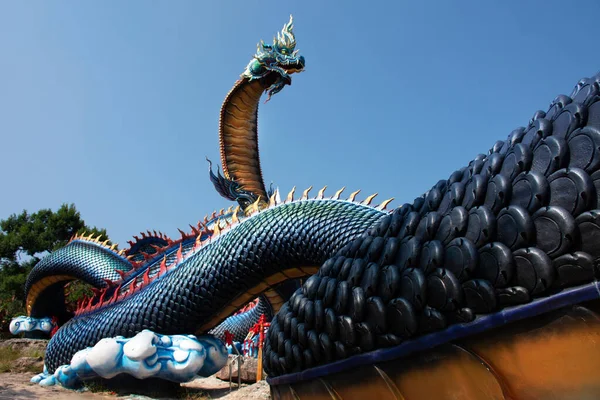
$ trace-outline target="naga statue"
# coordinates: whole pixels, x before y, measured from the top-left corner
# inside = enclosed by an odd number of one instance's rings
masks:
[[[358,190],[343,200],[340,189],[330,198],[322,188],[315,197],[309,196],[310,187],[297,197],[293,189],[282,201],[279,192],[265,189],[260,166],[257,136],[257,111],[262,93],[272,96],[291,83],[291,74],[304,70],[305,60],[298,53],[291,19],[270,45],[260,41],[256,54],[223,102],[220,123],[220,150],[223,173],[209,173],[218,193],[238,204],[207,217],[176,241],[156,232],[141,235],[128,250],[116,251],[90,237],[79,236],[38,263],[28,277],[26,305],[30,318],[57,317],[60,327],[49,342],[45,359],[47,376],[56,375],[69,364],[84,377],[93,366],[99,344],[129,359],[112,363],[148,370],[170,351],[174,356],[167,379],[174,379],[174,363],[212,355],[214,365],[194,366],[210,372],[218,366],[221,347],[209,334],[240,308],[257,297],[274,314],[264,348],[264,364],[273,399],[323,398],[334,399],[541,399],[600,398],[600,379],[596,375],[600,362],[600,268],[600,74],[580,81],[570,96],[556,96],[547,111],[537,111],[527,123],[414,200],[388,212],[389,199],[371,207],[375,194],[356,202]],[[64,310],[64,283],[77,278],[95,286],[95,296],[83,300],[74,316]],[[140,346],[128,346],[125,338],[156,347],[141,364]],[[283,291],[282,287],[303,278],[302,287]]]

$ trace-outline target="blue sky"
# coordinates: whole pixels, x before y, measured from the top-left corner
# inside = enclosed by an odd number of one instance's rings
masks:
[[[271,180],[285,193],[295,185],[300,189],[329,185],[329,195],[342,186],[363,191],[359,198],[379,191],[378,201],[395,196],[394,206],[410,201],[481,153],[485,153],[497,139],[505,139],[512,129],[525,124],[537,109],[545,110],[556,95],[569,92],[579,79],[600,71],[597,25],[600,5],[597,1],[397,1],[391,2],[316,1],[278,2],[205,1],[113,1],[0,2],[0,151],[3,168],[0,219],[24,209],[58,208],[62,202],[75,203],[87,223],[106,228],[113,241],[122,243],[141,230],[156,229],[173,235],[213,210],[233,204],[218,196],[208,179],[205,156],[218,161],[218,115],[222,101],[253,54],[260,39],[269,41],[293,13],[298,47],[306,59],[306,72],[293,76],[293,83],[260,108],[259,130],[262,167],[267,185]]]

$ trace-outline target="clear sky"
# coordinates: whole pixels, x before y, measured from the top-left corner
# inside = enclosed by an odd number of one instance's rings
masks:
[[[511,130],[526,123],[537,109],[545,110],[557,94],[569,94],[579,79],[600,71],[597,28],[600,4],[597,0],[583,1],[282,1],[58,1],[0,2],[0,155],[3,167],[0,200],[0,219],[25,209],[58,208],[62,202],[75,203],[88,224],[106,228],[113,241],[123,243],[140,230],[157,229],[172,235],[216,209],[233,205],[215,192],[208,178],[206,156],[218,162],[218,120],[221,103],[253,54],[260,39],[269,41],[293,13],[298,47],[306,59],[306,72],[293,76],[293,83],[260,108],[259,129],[262,168],[267,185],[271,180],[285,193],[295,185],[300,189],[329,185],[329,195],[342,186],[363,191],[359,198],[379,191],[378,201],[394,196],[396,206],[413,199],[481,153],[485,153],[497,139],[505,139]]]

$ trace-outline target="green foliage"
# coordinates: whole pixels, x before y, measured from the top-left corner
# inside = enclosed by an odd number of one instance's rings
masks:
[[[0,372],[2,373],[6,372],[10,372],[12,363],[18,358],[20,357],[20,352],[10,347],[2,347],[0,350]]]
[[[72,281],[65,286],[65,300],[67,304],[67,309],[74,312],[76,308],[78,300],[85,296],[89,298],[93,296],[92,286],[81,281]]]
[[[24,287],[28,274],[41,257],[67,244],[70,239],[76,234],[93,234],[94,239],[99,236],[102,241],[109,240],[105,229],[87,226],[73,204],[64,204],[55,212],[49,209],[42,209],[30,215],[26,210],[19,214],[14,214],[5,219],[0,221],[0,332],[6,328],[11,318],[17,315],[26,314],[23,306],[24,300]],[[89,286],[82,284],[72,286],[68,299],[74,303],[85,293],[90,294]]]
[[[105,230],[87,226],[73,204],[64,204],[55,212],[49,209],[43,209],[31,215],[25,210],[19,215],[14,214],[4,220],[0,220],[0,259],[5,259],[16,261],[19,256],[26,255],[34,257],[38,254],[55,250],[65,245],[72,236],[77,233],[93,233],[94,237],[101,235],[102,240],[108,240]]]
[[[24,348],[20,350],[9,346],[2,346],[0,349],[0,373],[9,372],[14,371],[15,361],[19,358],[23,357],[40,358],[44,356],[44,352],[36,349]],[[26,371],[21,370],[16,372],[40,372],[38,365],[33,364],[28,367]]]

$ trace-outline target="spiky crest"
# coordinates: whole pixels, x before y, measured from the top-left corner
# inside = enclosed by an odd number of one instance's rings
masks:
[[[151,276],[151,265],[149,261],[131,263],[135,266],[130,272],[117,271],[121,278],[119,281],[114,282],[107,280],[107,287],[95,291],[94,296],[90,298],[83,298],[78,304],[76,315],[92,311],[121,300],[136,293],[181,264],[215,239],[219,237],[236,225],[240,224],[260,211],[257,200],[253,214],[240,217],[240,208],[239,204],[235,209],[230,208],[226,211],[212,212],[216,219],[210,230],[207,226],[209,220],[205,216],[204,223],[199,221],[196,227],[190,226],[192,230],[189,234],[180,230],[182,238],[176,241],[169,240],[169,245],[160,248],[162,257],[156,273]],[[296,187],[294,187],[282,203],[278,198],[278,189],[271,197],[267,209],[275,207],[292,202]],[[195,237],[195,242],[191,251],[183,252],[183,241]],[[167,252],[172,250],[177,246],[176,259],[171,263],[167,265]],[[369,206],[377,194],[373,194],[357,204]],[[313,200],[324,200],[326,186],[321,189]],[[384,201],[375,208],[381,211],[394,199],[392,198]],[[303,194],[299,201],[309,200],[308,194],[312,186],[303,192]],[[345,187],[336,192],[331,199],[338,200]],[[354,201],[360,189],[350,194],[348,201]],[[154,231],[152,235],[165,239],[166,235]],[[231,223],[221,216],[231,213]],[[157,254],[152,254],[149,259],[156,260]],[[139,274],[140,269],[144,268],[143,272]],[[80,237],[76,235],[73,240]]]

